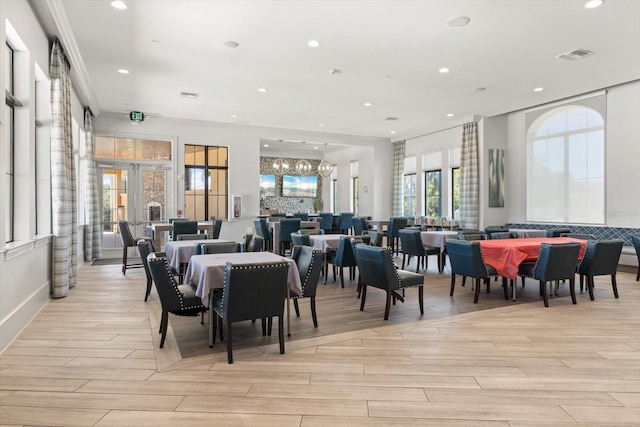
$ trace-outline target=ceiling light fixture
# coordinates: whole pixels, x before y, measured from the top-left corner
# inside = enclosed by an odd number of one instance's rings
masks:
[[[363,104],[365,107],[369,107],[373,105],[371,104],[373,103],[367,102]]]
[[[449,113],[445,115],[448,117],[452,117],[455,115],[453,113]]]
[[[449,28],[457,27],[461,27],[465,26],[470,22],[470,18],[469,18],[465,16],[461,16],[453,18],[452,18],[445,22],[445,25]]]
[[[390,131],[390,134],[395,134],[398,132],[394,131]]]
[[[235,41],[226,41],[225,43],[224,41],[224,46],[231,48],[237,48],[239,45],[239,43]]]
[[[268,92],[268,89],[264,88],[260,88],[259,87],[258,92],[264,93]]]
[[[124,1],[120,0],[115,0],[111,2],[111,6],[115,8],[120,10],[124,10],[128,8],[127,4]]]
[[[540,87],[538,87],[534,89],[534,92],[540,92],[544,91],[544,88]]]
[[[269,144],[264,144],[263,147],[268,148],[269,146]]]
[[[589,2],[588,0],[584,6],[585,8],[590,9],[596,8],[600,6],[604,3],[604,0],[590,0]]]
[[[118,73],[123,74],[129,74],[130,72],[129,70],[125,69],[117,69]]]
[[[329,68],[328,73],[332,75],[339,74],[341,73],[340,70],[336,69],[330,69]]]
[[[311,173],[312,167],[310,163],[310,162],[305,159],[300,159],[298,160],[297,160],[294,166],[296,172],[302,175],[308,175]]]
[[[318,124],[319,127],[323,127],[326,125],[322,124]]]
[[[447,73],[451,70],[450,69],[446,67],[443,67],[439,69],[439,73]]]
[[[279,175],[283,175],[289,168],[289,164],[286,160],[281,158],[276,158],[278,159],[275,159],[272,165],[273,170],[275,174]]]
[[[328,177],[332,174],[333,170],[333,165],[330,163],[325,159],[326,153],[326,149],[327,143],[324,143],[323,158],[322,162],[318,165],[317,169],[319,174],[324,177]]]
[[[230,117],[232,118],[236,118],[239,116],[235,114],[231,114]]]
[[[309,47],[316,47],[320,46],[320,42],[317,40],[311,40],[307,43]]]

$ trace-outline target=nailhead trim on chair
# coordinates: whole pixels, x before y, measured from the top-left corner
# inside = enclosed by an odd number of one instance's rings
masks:
[[[535,274],[539,262],[543,247],[547,247],[551,246],[555,247],[564,246],[570,246],[570,244],[565,244],[567,243],[560,244],[542,243],[540,249],[538,256],[534,265],[533,274]],[[525,277],[528,277],[534,279],[536,278],[533,276],[526,276],[525,274]],[[583,256],[584,258],[584,253]]]
[[[239,270],[262,269],[277,266],[287,266],[290,265],[286,262],[261,263],[241,265],[229,262],[225,265],[233,270]],[[222,289],[222,297],[221,301],[223,306],[224,306],[225,297],[224,286]]]
[[[156,257],[153,253],[148,257],[156,261],[162,261],[167,273],[173,288],[177,295],[179,299],[181,308],[183,310],[196,308],[200,308],[200,305],[196,305],[184,306],[184,296],[178,288],[178,285],[175,278],[171,272],[167,257]],[[153,258],[150,257],[153,256]]]
[[[475,245],[479,246],[479,249],[482,262],[485,269],[486,275],[488,277],[490,276],[489,272],[487,269],[487,265],[484,258],[482,251],[482,249],[480,246],[479,242],[475,241],[471,241],[470,245]]]
[[[417,287],[423,286],[423,284],[412,285],[406,286],[400,286],[401,282],[401,280],[397,272],[399,269],[395,262],[392,262],[398,285],[397,288],[399,289]],[[367,246],[368,249],[370,249],[382,252],[384,251],[392,253],[392,249],[389,247],[387,247]],[[393,256],[392,259],[393,261]]]
[[[302,291],[302,295],[298,296],[296,295],[292,295],[293,298],[298,298],[303,296],[304,294],[305,287],[307,284],[309,280],[309,278],[311,274],[311,268],[309,268],[306,273],[304,279],[301,284]],[[324,252],[320,250],[313,250],[312,253],[311,261],[310,262],[310,266],[314,265],[315,258]]]

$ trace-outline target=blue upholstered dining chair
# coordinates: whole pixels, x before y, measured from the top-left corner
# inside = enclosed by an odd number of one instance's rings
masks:
[[[403,270],[405,267],[405,262],[408,266],[411,260],[411,256],[417,256],[416,269],[417,274],[419,271],[420,265],[422,261],[425,272],[428,268],[428,256],[433,255],[437,256],[438,271],[442,273],[442,268],[440,256],[440,247],[427,246],[422,243],[421,232],[416,229],[403,229],[398,231],[403,254],[402,267]]]
[[[497,276],[497,272],[494,267],[485,263],[482,254],[480,244],[476,241],[471,241],[455,239],[449,239],[446,244],[451,270],[451,276],[450,297],[454,293],[456,277],[458,275],[475,279],[475,288],[474,303],[478,302],[482,280],[486,285],[489,291],[490,282],[490,277]],[[506,278],[503,278],[502,284],[504,288],[504,296],[508,301],[508,288]]]
[[[303,298],[310,298],[310,306],[314,327],[318,327],[316,308],[316,292],[320,274],[323,266],[324,251],[308,246],[299,246],[295,245],[292,250],[292,258],[296,263],[300,277],[302,289],[301,296],[291,291],[290,296],[294,302],[294,307],[297,317],[300,317],[298,299]]]
[[[255,233],[258,236],[262,237],[264,240],[264,250],[268,251],[272,249],[272,245],[273,241],[272,235],[267,223],[266,218],[260,218],[253,221],[254,225]]]
[[[215,314],[219,320],[211,319],[211,329],[210,344],[215,343],[216,329],[226,323],[226,345],[229,365],[233,363],[232,344],[233,339],[232,324],[239,321],[278,317],[280,354],[284,354],[284,304],[287,297],[289,263],[285,262],[260,263],[245,265],[235,265],[231,263],[226,264],[224,285],[223,290],[214,294],[211,315]],[[263,324],[263,335],[265,335],[265,329]]]
[[[640,235],[633,235],[632,238],[632,242],[634,246],[638,260],[638,270],[636,278],[636,281],[640,281]]]
[[[349,238],[345,236],[341,236],[337,251],[331,251],[326,253],[326,262],[333,265],[333,272],[334,282],[336,279],[336,269],[339,269],[339,274],[342,288],[344,288],[344,277],[343,273],[344,267],[349,267],[349,277],[352,281],[355,277],[355,268],[357,265],[355,256]],[[325,284],[328,275],[325,275]]]
[[[291,234],[293,232],[297,232],[300,228],[300,219],[295,218],[287,219],[289,218],[284,218],[280,220],[279,227],[279,239],[280,243],[279,248],[279,254],[284,256],[286,249],[291,247],[291,241],[292,243]]]
[[[354,233],[357,236],[365,234],[368,230],[365,217],[352,217],[352,222]]]
[[[293,213],[292,216],[293,218],[297,218],[301,220],[302,221],[309,221],[309,214],[307,213],[300,212],[296,213]]]
[[[134,268],[139,268],[144,266],[141,262],[129,262],[128,255],[128,248],[133,247],[137,247],[137,241],[141,239],[134,237],[129,227],[129,223],[126,221],[118,221],[118,226],[123,246],[122,271],[123,275],[125,275],[127,269]]]
[[[398,269],[394,263],[392,257],[391,249],[387,247],[383,248],[364,244],[357,244],[356,249],[357,263],[360,273],[362,281],[362,289],[360,310],[364,311],[366,296],[368,287],[375,287],[383,290],[387,293],[384,320],[388,320],[390,312],[391,302],[397,300],[404,302],[404,292],[401,294],[397,292],[410,287],[418,287],[418,301],[421,314],[424,314],[423,295],[424,275]]]
[[[541,246],[538,258],[535,262],[522,262],[519,267],[518,275],[531,278],[539,281],[540,285],[540,291],[543,296],[545,307],[549,307],[546,283],[563,280],[569,280],[570,291],[573,304],[577,304],[575,292],[575,280],[576,266],[580,249],[580,243],[575,243],[570,243],[557,244],[543,243]]]
[[[408,223],[408,219],[404,217],[391,217],[389,223],[387,230],[387,241],[393,252],[397,255],[399,252],[399,230],[406,228]]]
[[[354,214],[350,212],[344,212],[339,214],[338,227],[339,233],[344,234],[349,234],[349,230],[353,227],[352,220],[352,216],[353,218]]]
[[[323,230],[327,234],[331,232],[333,228],[333,214],[331,213],[319,213],[318,216],[320,220],[320,223],[319,228]]]
[[[246,252],[260,252],[263,250],[264,244],[264,240],[263,238],[259,236],[253,235],[249,243],[246,247],[245,253]]]
[[[172,222],[171,239],[176,242],[177,236],[183,234],[198,234],[198,221],[176,219]]]
[[[213,225],[213,229],[212,238],[215,239],[219,239],[220,234],[223,221],[222,219],[213,219],[212,221]]]
[[[297,232],[295,233],[291,233],[291,237],[292,245],[297,246],[312,246],[310,237],[308,234],[304,234]]]
[[[590,299],[594,301],[594,277],[602,275],[610,275],[614,296],[618,299],[618,293],[616,279],[616,274],[619,260],[624,243],[623,240],[617,240],[599,241],[588,240],[584,255],[576,271],[580,276],[580,284],[581,292],[583,289],[583,281],[586,276]]]
[[[214,241],[206,243],[199,243],[195,245],[194,250],[194,255],[214,254],[221,253],[230,253],[243,252],[242,244],[235,242],[227,242]]]

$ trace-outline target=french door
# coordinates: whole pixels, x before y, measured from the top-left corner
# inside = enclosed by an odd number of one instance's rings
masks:
[[[101,201],[102,211],[102,241],[104,258],[115,258],[122,255],[122,241],[118,228],[118,220],[128,221],[132,234],[136,237],[149,235],[150,231],[148,225],[155,222],[165,222],[167,213],[167,174],[170,168],[166,166],[112,162],[98,165],[100,171],[102,194]]]

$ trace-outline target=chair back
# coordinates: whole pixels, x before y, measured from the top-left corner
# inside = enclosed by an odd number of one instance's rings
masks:
[[[275,218],[282,218],[286,217],[286,213],[272,213],[268,216],[270,217]]]
[[[167,257],[160,256],[156,253],[151,253],[147,258],[148,267],[157,291],[163,311],[174,312],[191,308],[183,304],[182,293],[176,280],[171,272]]]
[[[292,217],[300,219],[302,221],[309,221],[309,215],[308,213],[304,213],[300,212],[298,213],[293,213]]]
[[[499,232],[509,232],[509,228],[504,226],[488,226],[484,228],[484,233],[488,235]],[[491,239],[494,237],[488,237]]]
[[[297,231],[299,234],[314,235],[324,235],[325,233],[326,232],[322,229],[301,229]]]
[[[616,274],[618,264],[624,242],[616,239],[617,240],[599,241],[589,240],[587,244],[584,256],[578,267],[578,273],[589,276],[606,275],[611,275]]]
[[[268,241],[269,240],[271,240],[271,236],[269,228],[267,223],[266,218],[260,218],[253,221],[254,223],[254,227],[256,235],[261,237]]]
[[[455,274],[475,278],[485,278],[489,277],[488,271],[483,259],[480,244],[476,241],[468,241],[456,239],[448,239],[446,243],[447,253],[449,257],[451,266],[451,275]]]
[[[634,247],[640,264],[640,235],[633,235],[632,238],[632,242]]]
[[[361,235],[365,233],[368,229],[366,222],[366,218],[364,217],[352,217],[352,221],[354,233],[354,235]]]
[[[297,218],[293,218],[289,219],[288,218],[284,218],[280,220],[280,224],[279,237],[281,242],[291,242],[291,233],[296,232],[300,229],[300,225],[301,221]]]
[[[560,237],[566,237],[578,239],[583,240],[596,240],[596,239],[595,235],[590,234],[570,233],[561,233]]]
[[[292,258],[296,262],[301,280],[302,290],[302,297],[311,297],[315,296],[320,274],[323,266],[324,251],[308,246],[294,246],[292,250]]]
[[[287,281],[289,265],[286,261],[275,263],[262,263],[237,265],[230,263],[226,264],[221,312],[226,322],[232,322],[277,316],[282,316],[284,312],[284,304],[287,294]]]
[[[402,252],[407,255],[420,256],[425,256],[425,249],[421,237],[419,230],[411,230],[403,229],[399,231],[399,235]]]
[[[389,237],[393,237],[391,238],[399,237],[399,230],[403,229],[407,227],[408,219],[405,217],[391,217],[389,223],[387,232]]]
[[[310,237],[308,234],[303,234],[298,232],[296,233],[290,233],[291,237],[291,241],[293,245],[304,246],[311,246],[311,242]]]
[[[471,241],[484,240],[486,237],[486,235],[482,233],[458,233],[458,239],[460,240]]]
[[[215,239],[219,239],[220,234],[223,221],[222,219],[213,219],[212,224],[213,222],[213,229],[212,238]]]
[[[194,248],[194,255],[214,254],[221,253],[231,253],[242,252],[242,245],[236,242],[213,242],[211,243],[206,243],[196,244]]]
[[[368,234],[371,238],[371,240],[370,244],[374,246],[381,247],[384,235],[384,233],[380,231],[369,231]]]
[[[260,236],[258,236],[254,235],[250,242],[246,247],[245,253],[246,252],[258,252],[262,251],[264,244],[264,239]]]
[[[331,231],[333,227],[333,214],[331,213],[319,213],[318,216],[320,220],[319,222],[320,222],[319,228],[327,232]]]
[[[118,221],[118,226],[123,245],[123,246],[128,247],[132,247],[136,246],[136,240],[132,234],[130,230],[129,223],[126,221]]]
[[[543,243],[541,246],[538,259],[533,270],[532,277],[537,280],[544,282],[567,279],[574,277],[580,249],[580,243],[571,243],[557,244]]]
[[[198,225],[197,221],[185,220],[180,220],[174,220],[172,224],[171,236],[173,241],[177,240],[177,236],[181,234],[198,234]]]
[[[141,239],[137,243],[138,250],[140,255],[147,279],[148,280],[152,279],[147,259],[150,254],[154,252],[153,242],[151,240]]]
[[[387,247],[383,248],[361,244],[356,244],[357,263],[361,279],[367,286],[371,286],[385,290],[392,290],[399,289],[401,284],[399,276],[396,272],[397,268],[393,262],[391,248]]]
[[[571,229],[567,228],[557,228],[555,229],[547,230],[547,237],[559,237],[564,233],[572,233]]]
[[[337,251],[335,260],[334,264],[337,266],[346,267],[353,266],[357,266],[356,257],[349,237],[345,236],[341,236]],[[361,239],[359,242],[362,243]]]
[[[209,235],[205,234],[178,234],[177,237],[177,241],[194,240],[208,240]]]
[[[492,240],[499,239],[509,239],[512,237],[511,233],[507,231],[505,232],[494,232],[488,233],[486,235],[487,238]]]
[[[338,226],[337,228],[342,231],[351,229],[353,225],[352,220],[354,214],[350,212],[346,212],[348,213],[340,213],[339,215]]]
[[[189,220],[188,218],[184,218],[180,217],[181,218],[170,218],[168,219],[168,223],[171,224],[175,221],[182,221]]]

